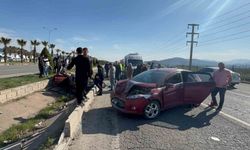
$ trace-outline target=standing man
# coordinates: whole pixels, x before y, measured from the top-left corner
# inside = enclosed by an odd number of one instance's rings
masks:
[[[108,78],[109,68],[110,67],[108,63],[106,63],[104,67],[105,68],[106,78]]]
[[[39,76],[41,79],[44,73],[43,66],[44,66],[43,57],[41,54],[38,59],[38,64],[39,72]]]
[[[228,85],[229,85],[232,80],[231,73],[227,70],[225,70],[225,66],[224,63],[221,62],[218,64],[219,70],[215,71],[213,75],[213,78],[216,84],[216,87],[211,91],[212,101],[209,107],[218,106],[217,110],[221,110],[224,102],[225,93]],[[219,107],[216,100],[216,96],[219,91],[220,99]]]
[[[110,70],[109,68],[110,72],[109,70],[110,75],[109,73],[110,83],[110,87],[111,87],[110,91],[114,90],[115,82],[116,79],[115,78],[116,69],[114,65],[112,64],[114,63],[110,63]]]
[[[103,84],[104,76],[104,69],[103,68],[99,63],[98,61],[97,65],[98,63],[97,68],[98,70],[95,76],[94,82],[96,86],[97,86],[99,90],[97,94],[98,95],[102,95],[103,87],[102,88]]]
[[[92,74],[92,71],[89,59],[87,53],[88,55],[88,50],[89,49],[85,48],[78,47],[76,50],[78,56],[74,58],[70,64],[68,65],[67,69],[69,70],[73,68],[73,66],[76,66],[75,76],[76,88],[76,92],[77,102],[79,106],[82,102],[83,98],[83,93],[87,88],[88,80],[88,76],[89,78]]]

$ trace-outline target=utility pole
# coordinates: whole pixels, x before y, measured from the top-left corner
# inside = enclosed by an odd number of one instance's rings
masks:
[[[191,70],[192,62],[193,47],[194,42],[197,46],[198,42],[196,41],[194,41],[194,36],[196,35],[200,36],[198,35],[200,34],[195,32],[195,28],[199,29],[197,28],[199,28],[199,24],[188,24],[188,30],[191,26],[192,28],[192,32],[188,32],[186,33],[186,37],[189,35],[191,35],[191,41],[187,41],[186,45],[187,44],[190,43],[190,55],[189,66],[189,70]]]

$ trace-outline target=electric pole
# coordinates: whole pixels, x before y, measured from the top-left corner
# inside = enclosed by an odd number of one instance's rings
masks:
[[[189,70],[191,70],[192,62],[193,47],[194,42],[197,46],[198,42],[196,41],[194,41],[194,36],[196,35],[200,36],[198,35],[200,34],[195,32],[195,28],[199,29],[197,28],[199,28],[199,24],[188,24],[188,29],[189,29],[191,25],[192,29],[192,32],[188,32],[186,33],[186,37],[189,35],[191,35],[191,41],[187,41],[186,45],[187,44],[190,43],[190,55],[189,66]]]

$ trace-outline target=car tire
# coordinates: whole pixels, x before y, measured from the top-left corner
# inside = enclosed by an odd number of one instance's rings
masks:
[[[232,84],[231,82],[230,87],[234,88],[235,84],[233,82]]]
[[[153,119],[157,117],[160,113],[160,106],[159,102],[154,100],[155,101],[152,101],[145,106],[144,111],[144,117],[147,119]]]

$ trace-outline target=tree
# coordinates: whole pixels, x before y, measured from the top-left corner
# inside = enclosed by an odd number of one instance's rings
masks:
[[[58,56],[60,51],[62,51],[60,49],[56,49],[57,55]]]
[[[19,44],[21,48],[21,63],[23,63],[23,48],[26,44],[28,42],[22,39],[17,39],[18,46]]]
[[[51,44],[50,43],[49,48],[51,48],[51,55],[53,58],[53,49],[55,48],[55,44]]]
[[[34,41],[30,41],[32,46],[34,47],[33,52],[33,61],[35,64],[36,58],[36,46],[37,46],[41,43],[36,40],[32,40]]]
[[[51,67],[52,66],[53,66],[53,61],[51,56],[47,48],[48,44],[48,42],[46,41],[42,41],[42,43],[44,46],[43,50],[42,50],[40,55],[43,56],[47,57],[49,59]],[[53,68],[54,67],[52,67],[52,68]]]
[[[49,42],[45,41],[40,42],[43,44],[46,49],[48,45],[48,43]]]
[[[4,51],[3,49],[4,53],[4,61],[6,64],[7,60],[7,45],[10,43],[11,39],[2,37],[0,39],[0,43],[3,43],[4,47]]]

